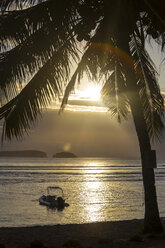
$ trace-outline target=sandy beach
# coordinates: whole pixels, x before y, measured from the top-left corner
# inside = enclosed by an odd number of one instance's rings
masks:
[[[161,248],[165,247],[165,235],[163,234],[154,236],[152,235],[142,235],[141,230],[142,224],[142,220],[132,220],[128,221],[107,222],[101,223],[79,224],[47,226],[22,227],[4,228],[0,228],[0,247],[31,247],[36,248],[40,246],[36,241],[40,241],[46,247],[100,247],[111,247],[116,248],[121,247],[130,247]],[[163,219],[162,221],[165,227],[165,222]]]

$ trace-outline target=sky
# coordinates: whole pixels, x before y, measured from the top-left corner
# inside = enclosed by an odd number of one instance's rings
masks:
[[[75,91],[75,95],[70,98],[67,108],[61,115],[58,114],[59,106],[54,103],[44,111],[42,118],[38,120],[35,126],[29,131],[29,135],[24,137],[22,141],[13,140],[11,143],[5,141],[1,150],[19,150],[32,149],[45,151],[50,157],[57,152],[68,151],[75,153],[78,157],[106,157],[131,159],[132,158],[140,158],[138,142],[133,122],[131,116],[129,116],[127,121],[123,121],[120,125],[100,103],[99,97],[101,86],[95,84],[84,79],[83,83],[77,91]],[[148,49],[157,66],[158,72],[160,73],[159,82],[162,93],[165,95],[165,86],[164,82],[165,74],[165,66],[163,63],[163,58],[161,54],[161,51],[151,44]],[[153,149],[157,149],[157,158],[165,158],[164,148],[165,146],[165,131],[159,143],[153,145]],[[0,126],[0,132],[2,132],[2,126]]]
[[[3,150],[15,150],[32,149],[45,151],[50,158],[51,156],[57,152],[66,151],[72,152],[79,157],[106,157],[130,159],[136,158],[140,158],[138,142],[133,122],[130,115],[127,121],[123,121],[121,124],[111,117],[110,113],[105,109],[99,101],[99,93],[100,87],[91,85],[86,91],[82,86],[82,91],[79,91],[79,96],[75,96],[71,98],[65,111],[60,116],[58,113],[59,107],[54,104],[46,110],[44,112],[42,118],[38,120],[34,128],[30,129],[29,136],[25,136],[21,143],[14,140],[10,143],[5,142],[3,146]],[[165,158],[163,150],[165,146],[165,134],[160,143],[156,144],[157,154],[159,158]]]

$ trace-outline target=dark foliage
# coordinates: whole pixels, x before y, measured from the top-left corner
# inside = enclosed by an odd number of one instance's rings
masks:
[[[159,6],[155,0],[141,0],[137,1],[127,0],[67,0],[63,1],[53,0],[26,0],[22,1],[18,0],[1,0],[0,23],[0,81],[1,95],[0,99],[2,107],[0,109],[0,119],[4,118],[4,122],[3,137],[11,140],[14,137],[19,138],[27,131],[37,118],[38,114],[41,114],[43,108],[49,105],[52,100],[57,100],[62,95],[66,85],[67,85],[61,108],[61,110],[65,107],[69,95],[74,88],[77,82],[79,84],[85,72],[90,79],[103,81],[102,96],[105,104],[113,115],[117,117],[120,122],[122,118],[126,118],[129,112],[129,88],[127,82],[127,75],[128,67],[132,70],[136,78],[136,82],[139,94],[144,111],[144,115],[150,137],[159,137],[163,128],[163,122],[164,104],[157,81],[157,73],[153,64],[145,48],[145,42],[148,37],[154,39],[161,47],[164,50],[165,21],[162,9],[165,9],[163,0]],[[124,53],[122,45],[125,43],[129,44],[129,54]],[[74,64],[78,64],[72,76],[71,74]]]

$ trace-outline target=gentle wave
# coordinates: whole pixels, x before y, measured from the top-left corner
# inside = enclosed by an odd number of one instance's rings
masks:
[[[101,158],[88,158],[66,159],[31,159],[15,158],[13,159],[0,159],[0,195],[1,201],[0,226],[18,226],[56,224],[81,223],[100,221],[122,220],[127,219],[142,218],[144,211],[144,199],[141,166],[139,160],[128,160]],[[45,193],[48,186],[58,186],[63,188],[67,200],[70,205],[68,208],[61,212],[51,210],[39,205],[38,200],[41,195]],[[164,191],[165,181],[165,161],[158,161],[158,167],[155,171],[156,180],[161,216],[165,216],[165,195]]]

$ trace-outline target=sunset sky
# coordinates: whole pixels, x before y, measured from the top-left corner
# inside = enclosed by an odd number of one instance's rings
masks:
[[[60,116],[58,115],[59,105],[54,104],[44,112],[42,119],[38,120],[34,128],[29,132],[29,136],[26,136],[22,142],[13,141],[10,143],[5,142],[2,150],[33,149],[41,150],[47,152],[48,156],[52,156],[54,153],[62,151],[70,151],[79,156],[103,157],[130,158],[139,158],[139,149],[135,129],[131,117],[128,118],[128,121],[124,121],[120,124],[115,120],[111,116],[102,105],[99,98],[99,94],[100,86],[94,85],[92,83],[87,87],[82,87],[81,90],[77,90],[75,96],[71,96],[67,108]],[[156,145],[159,158],[164,158],[165,134],[160,143]]]
[[[120,124],[116,122],[102,105],[99,97],[101,85],[92,83],[92,82],[89,83],[87,78],[84,78],[83,82],[75,92],[75,94],[71,96],[67,107],[63,114],[58,115],[59,105],[53,104],[44,112],[43,116],[29,132],[29,136],[25,136],[23,141],[18,142],[13,140],[11,143],[5,142],[2,148],[4,150],[14,150],[33,149],[45,151],[50,156],[57,152],[63,151],[70,151],[79,156],[104,157],[139,158],[139,149],[134,125],[130,115],[128,121],[124,121]],[[165,86],[164,82],[165,72],[165,67],[162,62],[163,58],[159,49],[151,47],[147,48],[151,51],[151,55],[156,63],[158,71],[160,74],[159,81],[162,93],[165,94]],[[165,133],[161,140],[161,143],[157,143],[156,147],[159,158],[165,158],[164,152],[163,150],[165,146]]]

